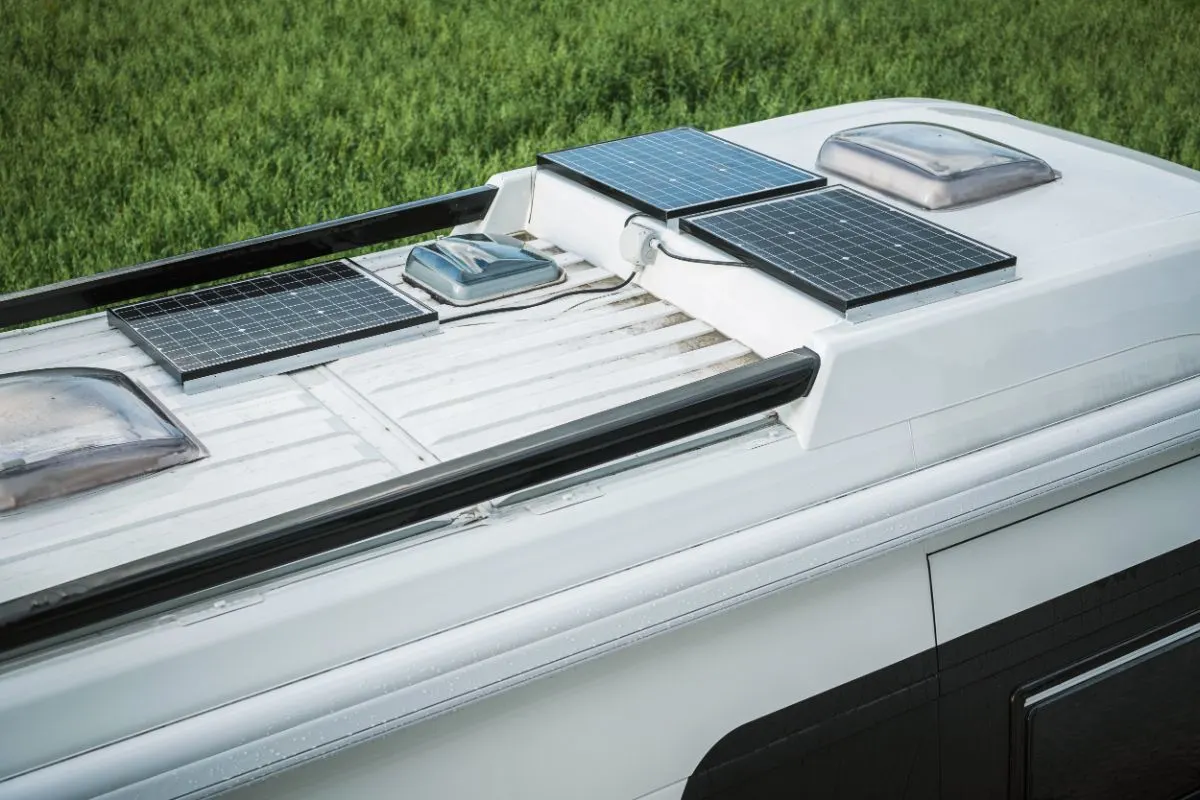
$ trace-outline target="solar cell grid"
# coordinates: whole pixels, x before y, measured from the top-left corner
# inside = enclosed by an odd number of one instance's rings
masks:
[[[264,276],[110,310],[109,322],[125,332],[170,373],[183,383],[253,365],[311,353],[316,364],[327,348],[437,320],[435,313],[380,280],[344,262],[333,262]]]
[[[836,186],[681,220],[680,229],[730,252],[841,311],[1011,266],[1016,258],[842,186]]]
[[[824,185],[824,178],[696,129],[684,127],[589,145],[537,156],[539,165],[577,181],[663,220],[734,204]]]

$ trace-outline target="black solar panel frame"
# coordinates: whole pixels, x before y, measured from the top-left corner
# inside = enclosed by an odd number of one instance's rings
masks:
[[[845,314],[860,307],[940,286],[956,283],[965,279],[1015,266],[1016,257],[999,249],[844,185],[832,184],[809,191],[747,203],[681,219],[678,229],[735,257]],[[994,262],[947,275],[919,281],[900,287],[846,300],[805,279],[801,276],[768,260],[724,237],[700,227],[695,217],[715,215],[768,204],[774,201],[788,200],[835,189],[846,192],[879,205],[920,225],[929,227],[1001,256]]]
[[[253,277],[153,300],[143,301],[107,311],[107,318],[111,326],[120,330],[133,341],[173,378],[182,384],[250,367],[291,358],[306,353],[325,349],[425,324],[438,322],[438,314],[415,298],[399,290],[368,271],[345,260],[337,260]],[[211,290],[248,283],[266,278],[333,265],[345,265],[357,272],[362,279],[372,281],[411,305],[420,312],[415,316],[380,325],[369,329],[358,329],[221,362],[195,369],[183,369],[138,330],[135,323],[128,320],[121,314],[127,310],[168,299],[194,295]]]
[[[715,211],[732,206],[752,203],[825,186],[828,182],[826,177],[691,126],[678,126],[673,128],[612,139],[537,155],[536,164],[540,168],[562,176],[665,222],[673,219]],[[664,133],[683,130],[698,133],[713,140],[723,146],[728,146],[788,169],[795,170],[810,176],[810,180],[670,209],[665,209],[628,193],[602,181],[554,160],[554,156],[583,149]]]

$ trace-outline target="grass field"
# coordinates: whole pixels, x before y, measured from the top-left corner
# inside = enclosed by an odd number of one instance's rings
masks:
[[[817,2],[746,0],[592,0],[118,0],[0,0],[0,291],[7,291],[478,184],[498,170],[530,164],[536,151],[685,123],[712,128],[835,103],[886,96],[934,96],[985,104],[1200,167],[1200,4],[1192,0],[844,0]]]

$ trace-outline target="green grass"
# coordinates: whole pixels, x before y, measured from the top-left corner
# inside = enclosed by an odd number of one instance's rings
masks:
[[[933,96],[984,104],[1200,167],[1200,4],[1191,0],[843,0],[820,2],[745,0],[591,0],[121,0],[0,0],[0,291],[8,291],[478,184],[494,172],[529,164],[537,151],[685,123],[712,128],[843,102],[887,96]]]

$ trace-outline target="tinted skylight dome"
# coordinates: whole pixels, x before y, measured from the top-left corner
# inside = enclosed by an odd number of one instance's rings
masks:
[[[122,480],[204,457],[206,451],[168,413],[123,374],[109,370],[84,368],[32,370],[0,376],[0,511]]]
[[[928,123],[902,122],[878,124],[845,130],[828,137],[819,152],[817,166],[926,209],[945,209],[987,200],[1018,190],[1054,180],[1059,176],[1047,163],[1034,156],[993,141],[956,129]]]

